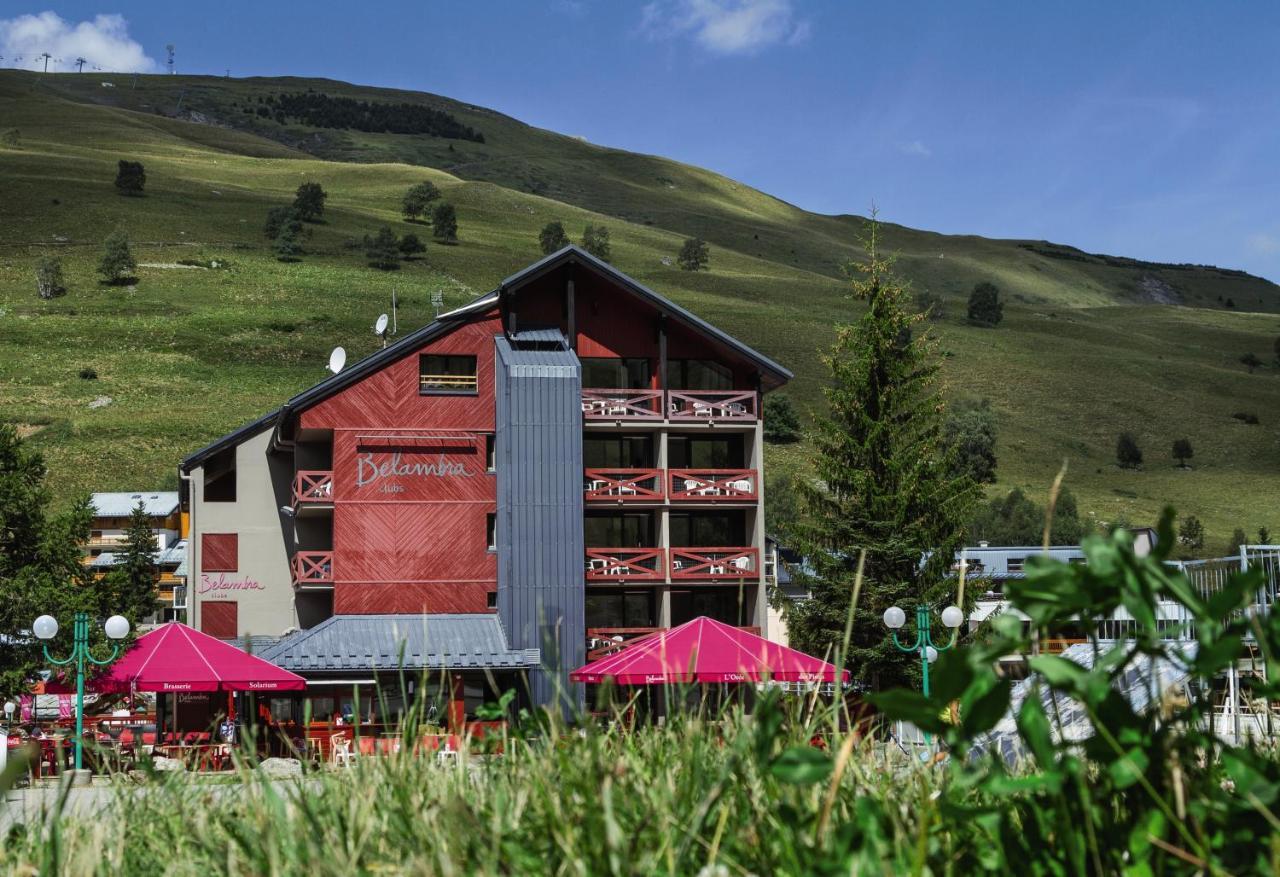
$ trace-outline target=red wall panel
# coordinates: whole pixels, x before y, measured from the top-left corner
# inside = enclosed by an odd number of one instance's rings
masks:
[[[238,568],[238,534],[204,533],[201,539],[200,565],[202,572],[235,572]]]
[[[201,631],[211,636],[222,639],[230,639],[238,636],[238,603],[234,601],[205,601],[200,604],[200,613]]]

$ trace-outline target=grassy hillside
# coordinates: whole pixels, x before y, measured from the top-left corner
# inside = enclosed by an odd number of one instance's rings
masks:
[[[790,391],[803,407],[820,403],[818,350],[830,342],[833,324],[857,312],[843,296],[838,265],[856,254],[857,218],[813,215],[708,171],[601,147],[533,128],[499,114],[434,97],[315,81],[156,77],[49,76],[0,71],[0,130],[18,129],[18,143],[0,149],[0,417],[23,424],[47,454],[62,498],[81,490],[147,487],[172,481],[177,458],[321,378],[328,349],[341,342],[357,357],[375,348],[369,327],[397,289],[403,327],[416,327],[430,318],[430,293],[442,289],[448,305],[459,304],[538,256],[536,232],[549,219],[561,219],[574,235],[586,222],[606,222],[614,232],[615,264],[794,369],[798,378]],[[1214,268],[1180,268],[1089,256],[1059,245],[939,235],[892,226],[888,238],[915,285],[948,299],[948,317],[934,324],[943,341],[952,396],[989,396],[1001,415],[1001,490],[1018,484],[1041,494],[1064,457],[1083,509],[1102,518],[1149,519],[1166,500],[1201,516],[1217,544],[1236,526],[1280,528],[1280,368],[1247,372],[1237,359],[1248,350],[1267,360],[1280,329],[1280,289],[1264,280]],[[444,109],[483,134],[485,142],[307,128],[242,112],[258,98],[309,89],[370,99],[421,102]],[[370,269],[348,243],[383,224],[424,234],[398,217],[398,197],[409,184],[432,179],[458,207],[461,240],[389,274]],[[315,227],[304,262],[285,265],[273,260],[260,231],[264,213],[308,179],[321,182],[330,196],[324,224]],[[113,228],[127,229],[142,267],[134,288],[102,286],[93,272],[103,239]],[[962,298],[978,279],[994,279],[1009,297],[1005,322],[995,331],[971,328],[962,321]],[[691,232],[712,241],[712,271],[693,275],[662,264]],[[46,303],[35,295],[33,267],[46,254],[63,258],[70,294]],[[1150,464],[1143,473],[1122,473],[1113,465],[1115,436],[1123,428],[1138,433]],[[111,185],[119,157],[144,161],[148,177],[146,198],[120,198]],[[1167,448],[1185,435],[1196,447],[1195,469],[1175,470]],[[1230,416],[1237,411],[1256,411],[1262,424],[1248,427]],[[178,267],[178,260],[217,260],[220,268]],[[775,464],[795,465],[798,449],[775,453]],[[1188,306],[1142,304],[1169,297]]]

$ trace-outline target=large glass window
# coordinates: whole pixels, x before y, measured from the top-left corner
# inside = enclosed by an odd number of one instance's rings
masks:
[[[745,467],[744,442],[742,435],[700,436],[670,435],[668,441],[668,458],[670,467],[680,469],[708,468],[713,469],[732,469]]]
[[[653,627],[656,623],[654,591],[612,592],[589,592],[585,596],[585,627],[590,628],[620,628]]]
[[[728,391],[734,389],[732,370],[727,366],[711,360],[693,359],[670,359],[667,366],[668,389],[684,390]]]
[[[583,441],[584,466],[588,468],[649,468],[654,465],[653,440],[649,435],[592,435],[588,434]]]
[[[749,598],[752,592],[748,589],[730,588],[700,588],[687,591],[671,590],[671,622],[674,627],[704,615],[720,622],[736,626],[746,626],[751,615],[749,603]]]
[[[651,387],[652,374],[650,360],[646,358],[616,358],[582,357],[580,360],[582,368],[582,385],[586,388],[631,389],[646,389]]]
[[[656,545],[652,514],[648,512],[628,513],[594,513],[588,512],[584,519],[584,538],[586,547],[595,548],[637,548],[652,547]]]
[[[475,394],[478,388],[476,357],[471,355],[454,355],[424,354],[420,357],[420,393],[424,395],[431,394]]]
[[[747,545],[744,510],[726,510],[719,511],[672,512],[669,519],[670,533],[670,544],[674,547],[736,547]]]

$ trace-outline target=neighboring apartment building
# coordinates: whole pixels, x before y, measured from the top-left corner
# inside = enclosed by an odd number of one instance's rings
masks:
[[[501,630],[486,637],[469,666],[509,668],[533,653],[558,676],[618,643],[702,615],[768,632],[764,555],[762,395],[791,379],[787,370],[577,247],[567,247],[507,279],[496,289],[292,398],[285,405],[193,454],[180,464],[191,522],[192,623],[215,636],[284,635],[271,658],[302,673],[307,632],[333,616],[365,619],[341,626],[362,642],[335,637],[333,621],[324,626],[325,648],[386,655],[386,644],[371,641],[414,622],[460,631],[458,615],[496,615]],[[549,676],[533,672],[535,699],[545,699]],[[324,666],[349,667],[361,657],[345,655]]]
[[[84,547],[87,565],[97,574],[105,574],[119,562],[119,553],[124,550],[130,518],[140,502],[150,521],[150,527],[157,544],[157,596],[162,606],[156,621],[182,620],[185,603],[185,517],[180,508],[180,497],[177,491],[155,492],[108,492],[91,494],[90,500],[93,511],[90,538]]]

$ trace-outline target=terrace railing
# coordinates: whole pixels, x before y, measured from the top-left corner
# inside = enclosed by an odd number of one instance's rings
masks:
[[[587,548],[585,562],[585,578],[589,581],[625,580],[630,581],[660,581],[666,578],[666,560],[664,550],[656,548]]]
[[[660,502],[665,498],[662,470],[651,468],[589,468],[584,471],[584,499],[589,502]]]
[[[758,499],[758,480],[756,471],[748,469],[671,469],[669,473],[669,496],[671,501],[710,502],[752,502]]]
[[[678,548],[672,547],[671,552],[671,579],[675,581],[748,578],[759,574],[759,552],[755,547],[716,547]]]
[[[673,420],[718,422],[723,421],[755,421],[758,415],[758,394],[752,391],[673,391],[668,392],[668,419]]]
[[[582,409],[584,418],[588,420],[662,420],[662,391],[658,390],[610,389],[600,388],[583,388],[582,393]]]
[[[301,505],[333,504],[333,474],[331,470],[301,470],[296,473],[293,485],[293,505],[296,510]]]
[[[332,585],[334,581],[333,572],[333,551],[299,551],[294,553],[291,559],[291,574],[294,587],[310,587]]]
[[[620,627],[616,628],[588,628],[586,632],[587,640],[587,662],[593,662],[616,652],[642,639],[668,628],[656,627]],[[758,636],[762,633],[759,627],[749,626],[739,626],[740,629]]]

